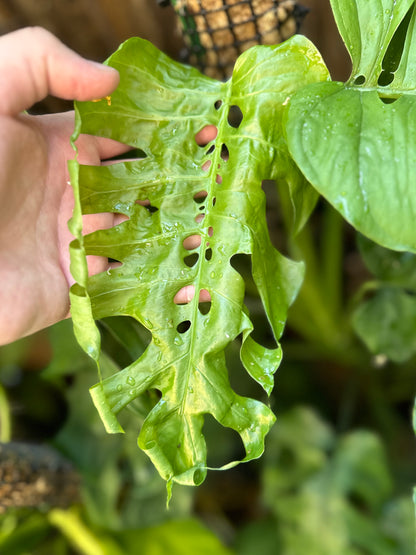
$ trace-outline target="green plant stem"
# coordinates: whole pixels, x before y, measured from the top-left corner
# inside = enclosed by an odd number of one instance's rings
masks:
[[[326,302],[334,318],[337,318],[341,310],[342,298],[342,285],[343,281],[342,276],[343,266],[342,264],[344,251],[343,246],[343,236],[344,222],[340,214],[326,203],[322,219],[321,250],[322,284],[322,288],[325,292]]]
[[[10,407],[4,387],[0,383],[0,442],[5,443],[9,442],[11,439],[11,428]]]
[[[304,260],[306,268],[306,272],[304,282],[297,299],[290,311],[288,325],[302,337],[309,342],[322,344],[331,350],[343,349],[345,345],[345,325],[344,320],[341,316],[339,307],[341,294],[341,268],[334,269],[336,265],[341,266],[341,255],[331,251],[340,248],[342,228],[341,223],[336,218],[331,216],[326,223],[326,228],[330,227],[336,237],[325,245],[325,256],[330,256],[331,260],[324,269],[317,253],[317,248],[312,236],[310,225],[305,226],[301,233],[290,243],[291,257]],[[331,289],[328,297],[327,293],[327,286]]]
[[[75,548],[81,555],[111,555],[123,555],[118,546],[108,536],[104,537],[102,533],[100,537],[88,528],[78,515],[73,511],[57,509],[53,509],[48,516],[49,522],[59,530]]]

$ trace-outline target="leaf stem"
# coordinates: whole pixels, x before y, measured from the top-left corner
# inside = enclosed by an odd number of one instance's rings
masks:
[[[323,264],[317,254],[317,248],[312,234],[311,225],[307,224],[290,246],[292,256],[303,259],[306,266],[306,272],[304,282],[297,299],[289,313],[288,325],[309,342],[317,342],[332,350],[343,349],[345,344],[344,319],[340,316],[341,290],[341,267],[342,251],[340,247],[341,242],[342,222],[331,214],[327,216],[323,234],[328,228],[334,232],[335,237],[323,242],[324,257],[332,259]],[[336,249],[341,252],[332,252]]]
[[[4,387],[0,384],[0,443],[8,443],[11,439],[11,429],[10,406],[7,397],[7,395]]]
[[[322,288],[325,292],[326,304],[334,318],[337,318],[341,308],[342,290],[342,271],[343,249],[343,220],[339,213],[330,206],[325,203],[322,221],[323,229],[321,243]]]

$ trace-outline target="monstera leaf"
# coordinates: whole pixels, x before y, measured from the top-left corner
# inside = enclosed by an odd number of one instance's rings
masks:
[[[278,342],[284,327],[287,309],[297,293],[302,277],[302,266],[285,258],[271,245],[265,217],[265,197],[261,186],[264,179],[275,179],[281,187],[289,187],[298,223],[310,212],[316,198],[289,156],[282,132],[282,118],[291,95],[301,86],[328,78],[327,70],[313,46],[304,37],[296,37],[281,46],[252,48],[240,57],[230,82],[222,83],[203,76],[195,70],[172,61],[143,39],[129,39],[107,62],[120,71],[120,85],[110,99],[76,104],[76,138],[80,132],[112,138],[143,151],[145,158],[93,167],[70,164],[76,199],[75,213],[70,225],[76,239],[72,245],[72,272],[77,282],[71,290],[72,313],[76,334],[83,348],[99,362],[101,338],[93,320],[111,316],[131,316],[152,332],[152,338],[140,359],[92,387],[92,397],[109,432],[122,431],[116,415],[145,391],[156,390],[159,398],[142,425],[138,442],[154,463],[163,479],[193,485],[202,482],[206,474],[206,446],[202,431],[205,414],[210,413],[221,425],[234,429],[241,437],[246,452],[244,462],[262,455],[264,438],[276,418],[267,405],[260,401],[238,395],[230,386],[223,350],[237,338],[241,343],[241,360],[246,370],[269,394],[273,386],[273,375],[281,360],[281,350]],[[251,255],[253,277],[277,345],[269,349],[252,340],[253,325],[244,303],[244,280],[230,263],[234,254]],[[114,227],[82,237],[82,214],[104,212],[123,214],[129,219]],[[85,255],[104,256],[120,262],[120,266],[88,278]],[[209,124],[217,129],[216,139],[200,147],[194,137]],[[176,302],[183,287],[188,292],[187,301]]]
[[[339,29],[352,59],[352,75],[347,83],[330,82],[311,85],[302,90],[292,99],[287,122],[287,135],[290,151],[305,176],[314,186],[354,227],[379,244],[392,249],[412,251],[416,250],[416,235],[414,229],[416,208],[416,120],[414,116],[416,109],[416,35],[414,0],[330,0]]]

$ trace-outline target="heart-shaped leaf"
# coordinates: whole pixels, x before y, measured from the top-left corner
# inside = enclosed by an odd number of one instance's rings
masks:
[[[248,373],[269,393],[273,386],[273,375],[282,357],[278,342],[285,324],[287,309],[297,293],[302,277],[302,265],[285,259],[270,243],[265,215],[265,197],[261,187],[263,179],[274,179],[290,189],[300,221],[310,212],[316,198],[289,156],[282,132],[282,119],[290,96],[304,84],[328,78],[327,70],[313,46],[304,37],[297,37],[278,47],[255,47],[240,56],[230,81],[222,83],[203,76],[195,70],[172,61],[146,41],[131,38],[107,62],[120,72],[120,85],[110,99],[77,104],[76,138],[80,132],[109,137],[143,150],[146,158],[95,167],[70,164],[76,202],[71,228],[76,238],[72,245],[72,270],[77,283],[71,290],[73,320],[77,337],[86,351],[99,361],[100,337],[93,320],[109,316],[132,316],[150,331],[153,337],[142,356],[128,367],[92,387],[92,396],[108,431],[122,431],[115,415],[146,391],[158,390],[160,398],[143,423],[138,442],[165,479],[191,485],[202,482],[206,473],[206,446],[202,431],[205,413],[210,413],[222,425],[233,429],[242,437],[247,461],[261,455],[265,437],[275,418],[269,407],[260,401],[238,395],[230,386],[224,352],[230,341],[241,340],[241,360]],[[251,255],[252,274],[276,343],[275,348],[267,348],[252,340],[253,326],[244,303],[244,281],[229,261],[237,253]],[[130,219],[114,227],[82,237],[81,214],[115,211]],[[109,257],[121,262],[122,266],[88,278],[85,254]],[[217,127],[217,137],[201,148],[194,138],[207,124]],[[189,302],[175,303],[175,297],[186,286],[191,293]]]
[[[416,212],[416,125],[414,115],[416,111],[416,54],[414,1],[376,0],[332,0],[332,7],[341,33],[352,58],[353,68],[350,80],[345,84],[333,82],[310,85],[301,91],[292,99],[287,122],[287,135],[290,151],[305,176],[324,197],[358,230],[380,244],[393,249],[412,251],[416,249],[416,235],[414,231],[414,216]]]

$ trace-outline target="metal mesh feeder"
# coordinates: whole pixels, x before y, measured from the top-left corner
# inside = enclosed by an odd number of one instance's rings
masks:
[[[184,61],[196,67],[209,76],[219,79],[227,79],[231,74],[235,61],[240,54],[252,46],[260,44],[268,45],[281,43],[297,32],[302,21],[308,10],[301,6],[294,0],[171,0],[179,19],[186,46]]]

